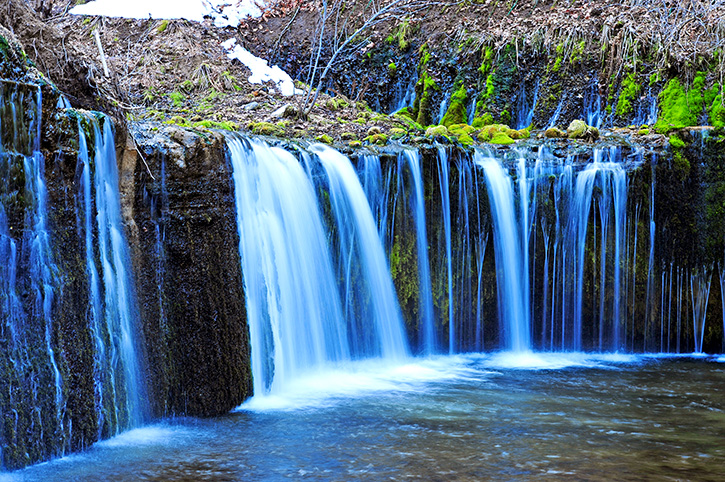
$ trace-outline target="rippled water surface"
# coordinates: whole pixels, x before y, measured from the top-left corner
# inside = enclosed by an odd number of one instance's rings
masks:
[[[202,420],[193,419],[173,420],[129,432],[99,444],[86,453],[70,456],[0,477],[0,481],[134,481],[138,480],[161,481],[390,480],[725,480],[725,364],[723,359],[545,354],[514,355],[500,354],[434,358],[394,367],[369,362],[301,380],[285,394],[253,400],[226,417]]]

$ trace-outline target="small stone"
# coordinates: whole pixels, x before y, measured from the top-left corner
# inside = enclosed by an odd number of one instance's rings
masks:
[[[243,105],[242,108],[244,110],[249,111],[254,110],[258,108],[260,104],[257,102],[253,101]]]
[[[284,116],[288,107],[291,107],[291,104],[286,104],[272,112],[270,116],[273,118],[280,118]]]
[[[382,134],[382,130],[377,126],[373,126],[369,128],[367,132],[367,136],[372,136]]]

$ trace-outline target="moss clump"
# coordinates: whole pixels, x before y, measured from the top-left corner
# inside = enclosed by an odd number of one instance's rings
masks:
[[[252,122],[247,125],[247,129],[251,130],[253,134],[259,135],[280,136],[284,135],[284,130],[275,124],[268,122]]]
[[[547,138],[567,138],[567,133],[556,127],[551,127],[545,130],[544,136]]]
[[[567,137],[571,139],[575,139],[594,140],[599,137],[599,131],[596,127],[588,126],[584,121],[580,120],[575,120],[570,123],[567,129]]]
[[[488,141],[493,144],[505,145],[512,144],[516,141],[504,132],[498,132]]]
[[[332,137],[327,134],[322,134],[316,137],[315,136],[315,140],[321,143],[328,144],[328,145],[333,143],[333,141]]]
[[[353,140],[357,139],[357,135],[355,133],[351,132],[343,132],[340,134],[340,138],[343,140]]]
[[[450,132],[455,135],[468,134],[470,135],[472,133],[476,130],[474,127],[463,123],[459,124],[454,124],[447,127]]]
[[[570,123],[567,129],[567,136],[570,138],[576,139],[585,137],[587,130],[587,125],[584,121],[580,120],[575,120]]]
[[[396,72],[397,72],[397,68],[396,64],[392,61],[388,64],[388,72],[390,76],[395,76]]]
[[[467,90],[462,83],[455,91],[451,97],[449,106],[441,122],[441,124],[448,126],[465,123],[467,119],[467,110],[465,104],[468,96],[467,94]]]
[[[182,106],[185,99],[186,98],[183,93],[179,92],[173,92],[169,94],[169,98],[171,101],[174,107],[180,107]]]
[[[458,142],[463,145],[465,146],[469,146],[475,143],[473,139],[469,134],[463,133],[457,137]]]
[[[639,94],[641,90],[641,85],[637,82],[633,73],[629,73],[622,82],[621,92],[616,107],[616,114],[621,117],[627,116],[633,112],[633,107],[632,102]]]
[[[650,131],[648,128],[643,128],[638,131],[638,135],[642,136],[649,135]]]
[[[672,148],[679,149],[686,147],[686,145],[685,141],[680,138],[677,134],[674,134],[670,136],[669,140],[669,144]]]
[[[431,117],[430,113],[431,109],[431,98],[435,92],[441,90],[434,80],[427,72],[423,72],[420,79],[416,85],[416,92],[420,92],[417,102],[418,106],[417,111],[416,122],[421,125],[431,125]]]
[[[340,97],[335,97],[330,99],[326,102],[326,106],[329,110],[336,111],[349,106],[347,101]]]
[[[725,104],[723,101],[723,95],[721,94],[715,97],[710,105],[709,110],[709,117],[711,125],[717,128],[721,128],[725,127]]]
[[[377,134],[370,135],[365,138],[365,140],[370,144],[383,146],[386,145],[388,141],[388,136],[385,134],[379,133]]]
[[[509,126],[502,124],[494,124],[484,127],[478,134],[478,140],[482,142],[489,142],[495,144],[510,144],[515,142],[515,139],[518,139],[522,137],[521,132],[510,128]],[[528,131],[525,132],[528,136]]]
[[[472,127],[476,128],[480,128],[494,124],[493,116],[489,113],[487,113],[482,116],[474,118],[472,125]]]
[[[662,133],[666,133],[676,129],[697,125],[698,120],[698,116],[703,110],[705,100],[703,96],[705,80],[705,74],[699,71],[694,80],[690,89],[686,91],[677,78],[674,78],[669,81],[660,96],[661,113],[659,119],[655,125],[655,129]]]
[[[348,144],[349,147],[354,148],[358,148],[362,146],[362,142],[358,140],[351,140]]]
[[[451,135],[447,127],[442,125],[436,126],[431,126],[427,128],[425,132],[425,136],[430,138],[443,137],[449,141]]]
[[[239,130],[239,126],[232,121],[223,121],[204,120],[197,122],[195,122],[191,125],[196,128],[217,129],[235,131]]]
[[[484,46],[481,52],[482,61],[480,66],[478,70],[481,75],[485,77],[489,74],[493,65],[493,49],[488,46]]]
[[[399,128],[391,128],[389,132],[391,138],[394,139],[399,139],[407,135],[407,131],[405,129]]]

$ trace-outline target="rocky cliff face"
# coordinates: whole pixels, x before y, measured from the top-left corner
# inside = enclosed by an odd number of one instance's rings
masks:
[[[134,254],[137,289],[146,346],[147,365],[154,394],[154,413],[160,416],[183,415],[217,415],[231,410],[251,394],[251,372],[249,362],[249,348],[234,198],[230,164],[225,157],[225,145],[222,135],[208,131],[203,133],[165,125],[139,124],[131,126],[137,149],[127,150],[124,157],[134,159],[134,163],[124,163],[122,170],[134,175],[126,193],[136,228],[130,239]]]

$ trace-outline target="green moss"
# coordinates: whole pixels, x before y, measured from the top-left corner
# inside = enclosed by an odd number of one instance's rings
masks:
[[[351,140],[348,144],[349,147],[354,148],[358,148],[362,146],[362,142],[358,140]]]
[[[717,128],[725,128],[725,104],[723,101],[723,96],[722,94],[715,97],[709,109],[709,116],[711,125]]]
[[[491,71],[493,64],[493,49],[488,46],[484,46],[481,52],[481,56],[482,60],[481,64],[478,70],[482,77],[487,77]]]
[[[157,32],[160,33],[164,32],[167,29],[169,22],[168,20],[163,20],[157,29]]]
[[[440,137],[438,136],[444,137],[450,141],[450,133],[447,128],[448,127],[441,125],[436,126],[431,126],[426,129],[425,134],[426,137]]]
[[[388,138],[386,134],[379,133],[381,134],[375,134],[367,136],[365,139],[368,143],[382,146],[387,144],[388,140]]]
[[[500,119],[501,123],[508,124],[510,124],[511,120],[511,116],[510,112],[506,109],[505,108],[502,112],[501,110]]]
[[[325,144],[332,144],[333,142],[333,138],[326,134],[322,134],[314,138],[318,141]]]
[[[431,122],[431,98],[434,93],[440,90],[440,89],[436,82],[429,76],[427,72],[423,72],[416,89],[421,91],[419,98],[416,122],[421,125],[429,125]]]
[[[621,117],[630,115],[633,111],[632,101],[639,96],[641,89],[641,85],[637,82],[633,73],[629,73],[622,82],[622,86],[616,108],[616,114]]]
[[[467,90],[463,84],[461,84],[451,97],[449,106],[441,122],[442,125],[449,126],[456,124],[461,124],[466,122],[467,118],[466,99],[467,101]]]
[[[405,129],[399,128],[391,128],[389,132],[391,138],[394,139],[399,139],[407,135],[407,131]]]
[[[643,135],[641,136],[647,135],[651,132],[650,131],[648,128],[643,128],[638,131],[638,135]]]
[[[492,136],[489,142],[492,144],[506,145],[511,144],[515,142],[510,136],[503,132],[498,132]]]
[[[426,42],[420,47],[419,51],[420,57],[419,64],[419,68],[424,68],[430,60],[430,53]]]
[[[344,140],[355,140],[357,139],[357,135],[355,133],[351,132],[342,132],[340,136],[341,139]]]
[[[469,134],[463,133],[457,137],[459,143],[465,146],[468,146],[474,144],[474,140]]]
[[[674,134],[669,137],[669,145],[674,148],[679,149],[679,148],[683,148],[687,145],[686,144],[680,137],[675,134]]]
[[[397,69],[396,65],[392,60],[388,65],[388,71],[389,75],[393,76],[397,73]]]
[[[586,40],[582,40],[575,44],[572,50],[572,52],[569,60],[570,64],[574,65],[581,62],[584,52],[586,45]]]
[[[669,81],[660,96],[661,115],[659,119],[655,125],[655,129],[663,134],[675,129],[697,125],[699,113],[702,113],[704,105],[704,97],[705,73],[698,72],[689,90],[685,91],[678,78],[674,78]]]
[[[173,92],[169,94],[169,98],[171,101],[174,107],[180,107],[184,104],[183,103],[186,98],[184,94],[180,92]]]
[[[221,121],[221,122],[209,120],[202,120],[204,121],[195,122],[191,125],[196,128],[219,129],[226,130],[235,131],[239,130],[239,126],[235,123],[231,121]]]
[[[649,85],[652,86],[658,82],[660,81],[660,76],[659,72],[654,72],[656,73],[651,74],[649,78]]]
[[[479,128],[490,125],[494,123],[493,117],[490,113],[486,113],[479,117],[474,118],[472,125],[475,128]]]
[[[247,125],[247,129],[251,130],[255,134],[259,135],[282,136],[285,130],[272,123],[266,122],[251,122]]]

